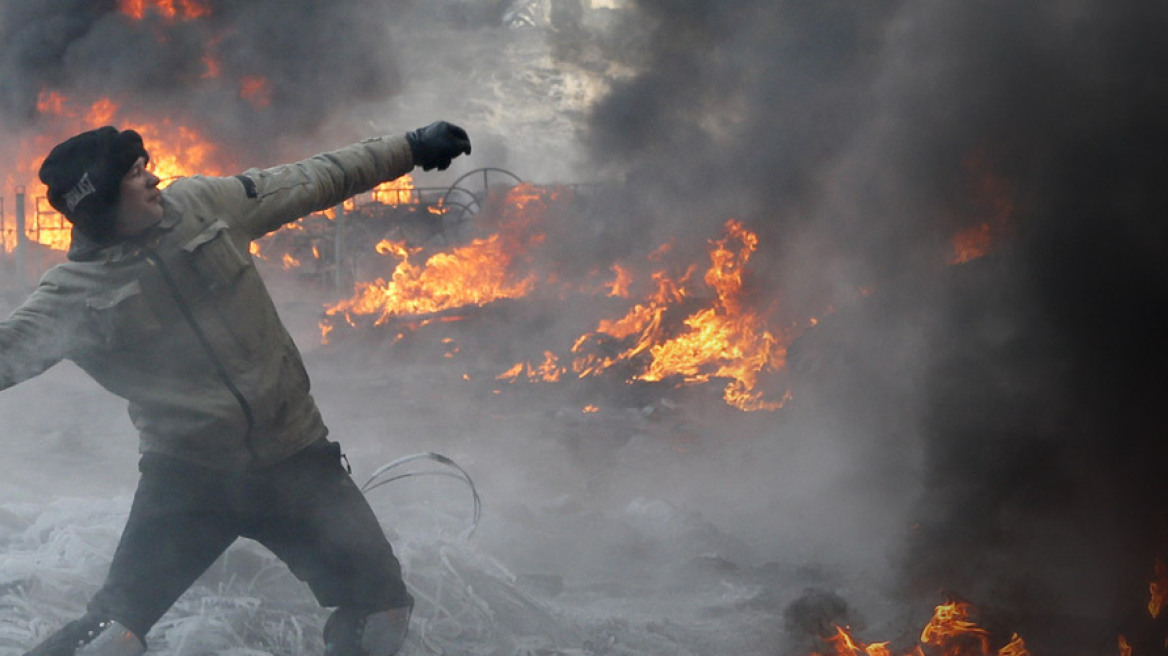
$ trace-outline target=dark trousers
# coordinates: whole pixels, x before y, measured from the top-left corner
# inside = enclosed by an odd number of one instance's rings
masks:
[[[400,565],[373,512],[341,462],[339,445],[322,439],[288,459],[268,468],[234,474],[208,470],[167,457],[145,454],[140,461],[141,476],[124,533],[117,547],[106,582],[90,602],[89,611],[118,621],[142,637],[237,537],[244,536],[260,542],[286,563],[297,577],[307,583],[322,607],[349,606],[379,610],[412,605],[402,580]]]

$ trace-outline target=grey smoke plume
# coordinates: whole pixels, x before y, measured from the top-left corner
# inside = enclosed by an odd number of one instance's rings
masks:
[[[339,108],[360,102],[385,99],[394,94],[400,81],[383,21],[396,10],[398,2],[371,4],[354,0],[327,3],[260,0],[241,2],[198,0],[210,13],[193,20],[170,20],[149,8],[142,20],[133,20],[118,10],[119,3],[64,0],[31,3],[6,0],[0,4],[0,107],[7,122],[16,129],[27,128],[37,117],[37,98],[46,89],[84,98],[110,97],[126,108],[141,104],[149,115],[189,120],[219,144],[247,143],[253,153],[281,135],[303,135],[316,129]],[[241,93],[242,81],[256,75],[267,79],[267,103],[253,102]]]
[[[758,292],[806,311],[838,302],[837,313],[791,348],[797,400],[847,420],[856,450],[872,457],[874,485],[894,486],[914,469],[904,439],[912,434],[924,450],[919,500],[912,510],[898,577],[903,590],[920,596],[946,587],[982,604],[1001,606],[1041,643],[1053,624],[1076,625],[1077,637],[1102,626],[1115,629],[1140,611],[1168,502],[1164,489],[1165,309],[1168,305],[1168,240],[1162,215],[1168,202],[1168,123],[1166,6],[1146,3],[1083,1],[1068,3],[890,1],[865,3],[744,0],[727,2],[638,0],[637,45],[626,54],[642,71],[617,86],[592,116],[591,137],[598,159],[630,182],[631,201],[665,219],[639,228],[646,241],[657,232],[706,233],[729,213],[745,217],[762,235]],[[987,219],[996,201],[1010,216],[993,254],[965,265],[945,267],[949,237]],[[986,171],[1003,186],[988,195],[974,170]],[[839,290],[875,290],[861,301],[846,302]]]

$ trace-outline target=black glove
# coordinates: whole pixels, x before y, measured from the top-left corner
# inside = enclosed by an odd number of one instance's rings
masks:
[[[470,139],[464,129],[444,121],[439,121],[405,134],[410,147],[415,165],[421,165],[426,172],[433,169],[444,170],[450,165],[453,158],[461,154],[469,155],[471,151]]]

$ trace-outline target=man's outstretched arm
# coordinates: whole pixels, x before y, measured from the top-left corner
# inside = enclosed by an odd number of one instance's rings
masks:
[[[292,163],[265,169],[253,169],[233,178],[203,179],[204,188],[194,193],[208,193],[207,202],[232,204],[229,214],[253,240],[305,215],[330,208],[383,182],[395,179],[420,166],[426,170],[446,168],[456,156],[470,153],[471,147],[465,130],[445,122],[438,122],[406,134],[378,137]],[[174,185],[176,190],[185,187],[181,180]],[[197,179],[191,179],[192,189]]]
[[[0,322],[0,391],[38,375],[62,360],[67,352],[66,325],[63,315],[63,307],[59,301],[57,284],[43,280],[31,296],[6,319]]]

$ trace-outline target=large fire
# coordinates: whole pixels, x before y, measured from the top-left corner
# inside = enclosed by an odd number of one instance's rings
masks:
[[[711,241],[710,266],[703,278],[704,290],[692,280],[697,265],[688,266],[679,276],[669,276],[664,270],[652,273],[653,291],[618,320],[601,319],[595,330],[579,337],[572,346],[570,371],[577,377],[597,376],[619,364],[633,366],[630,381],[656,382],[676,378],[683,384],[707,383],[714,379],[728,379],[722,396],[729,405],[747,411],[779,409],[787,399],[767,400],[758,388],[759,375],[784,368],[786,347],[799,331],[779,332],[768,325],[765,316],[743,299],[743,277],[747,263],[758,246],[758,237],[737,220],[727,221],[723,238]],[[554,354],[546,354],[542,364],[519,363],[498,377],[503,380],[557,381],[569,371]],[[714,292],[708,303],[682,319],[680,330],[665,321],[666,316],[687,300],[699,297],[704,292]],[[628,271],[619,268],[614,288],[628,289]],[[623,346],[614,353],[611,346],[614,342]]]

